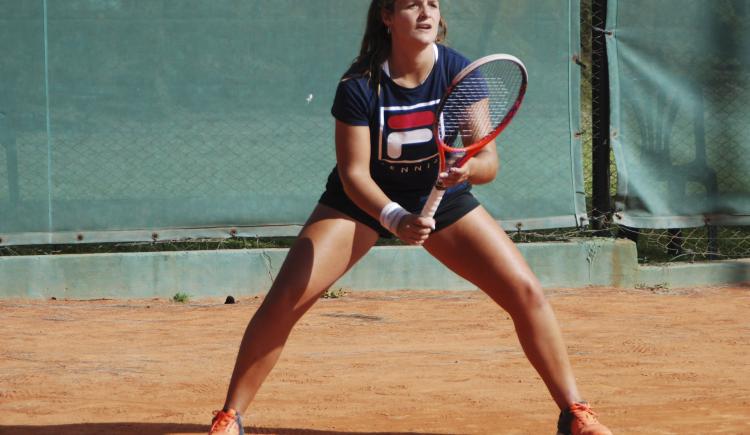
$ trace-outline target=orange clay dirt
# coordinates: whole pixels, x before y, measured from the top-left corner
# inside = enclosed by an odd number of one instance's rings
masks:
[[[354,292],[337,299],[322,299],[297,325],[279,362],[244,417],[247,433],[280,434],[554,434],[557,411],[543,384],[524,357],[509,317],[480,292]],[[223,305],[223,299],[195,299],[183,304],[160,300],[8,300],[0,301],[0,434],[205,434],[213,411],[221,406],[244,326],[262,299],[247,296],[234,305]],[[750,434],[750,286],[673,290],[663,288],[628,290],[594,288],[546,290],[563,330],[581,390],[614,434]]]

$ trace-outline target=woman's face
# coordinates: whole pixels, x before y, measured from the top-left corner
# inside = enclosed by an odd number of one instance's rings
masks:
[[[396,0],[394,3],[394,12],[383,11],[383,21],[386,26],[390,28],[392,41],[396,44],[410,44],[416,42],[427,45],[434,43],[437,38],[441,14],[440,16],[439,0]]]

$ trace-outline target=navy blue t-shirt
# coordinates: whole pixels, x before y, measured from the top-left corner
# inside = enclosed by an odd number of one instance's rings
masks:
[[[336,119],[350,125],[370,127],[371,158],[370,163],[371,176],[391,200],[411,202],[425,198],[429,193],[439,173],[439,158],[432,127],[438,103],[453,79],[470,61],[450,47],[434,44],[436,62],[427,79],[416,88],[404,88],[390,79],[387,63],[383,65],[380,92],[373,80],[349,69],[338,86],[331,112]],[[343,192],[343,187],[336,167],[329,176],[326,190],[334,192]],[[448,195],[469,189],[470,185],[466,184],[449,189]]]

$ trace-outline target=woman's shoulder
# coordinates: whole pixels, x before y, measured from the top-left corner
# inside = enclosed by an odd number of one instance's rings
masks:
[[[438,60],[442,59],[442,63],[450,76],[457,74],[457,73],[472,62],[469,59],[461,53],[455,49],[441,44],[437,44],[438,50]]]
[[[346,123],[353,125],[367,125],[373,112],[373,105],[375,101],[374,95],[375,95],[370,77],[354,67],[350,67],[340,80],[337,87],[331,111],[334,117]]]
[[[372,80],[369,74],[363,71],[355,65],[353,65],[342,75],[338,84],[338,88],[342,88],[350,92],[354,92],[368,96],[373,92]]]
[[[360,65],[355,62],[347,69],[341,77],[340,83],[349,82],[351,81],[356,83],[365,84],[370,81],[370,74]]]
[[[471,61],[459,51],[451,47],[444,45],[440,44],[436,44],[438,48],[439,54],[445,61],[449,62],[466,63],[467,65]]]

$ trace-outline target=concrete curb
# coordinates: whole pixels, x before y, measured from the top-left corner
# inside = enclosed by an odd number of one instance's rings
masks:
[[[0,257],[0,298],[45,298],[52,297],[77,299],[170,297],[180,291],[195,298],[226,295],[245,296],[266,293],[287,254],[287,249],[261,249],[256,250],[186,251],[174,252],[29,256]],[[567,287],[605,286],[628,288],[658,286],[672,288],[710,286],[750,282],[750,259],[687,264],[679,263],[656,266],[638,266],[635,243],[625,240],[603,239],[580,239],[575,241],[517,244],[520,250],[545,287]],[[376,247],[333,287],[357,291],[364,290],[432,289],[459,290],[476,289],[473,285],[458,277],[419,247]]]

